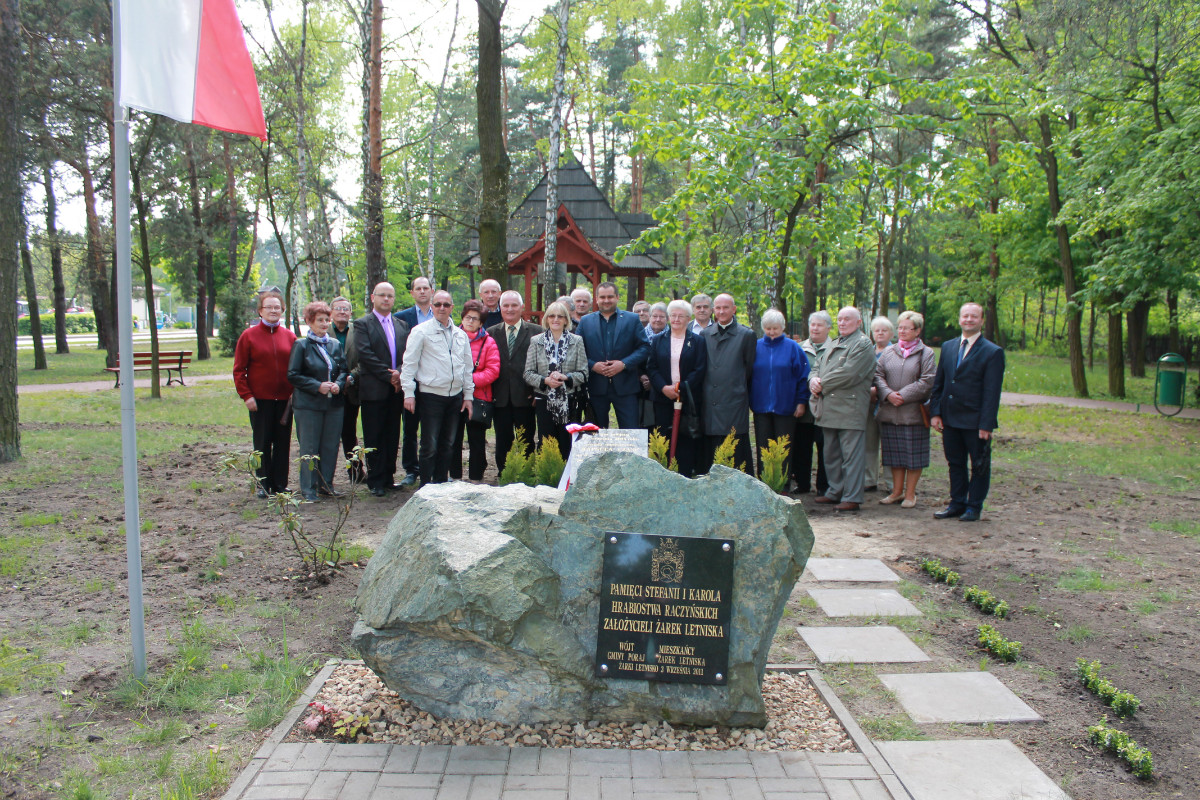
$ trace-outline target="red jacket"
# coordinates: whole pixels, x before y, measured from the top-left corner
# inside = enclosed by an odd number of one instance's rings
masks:
[[[297,337],[281,323],[274,329],[260,323],[256,323],[245,330],[239,338],[235,349],[233,376],[237,393],[244,400],[251,398],[273,400],[285,400],[291,396],[293,389],[287,378],[288,366],[292,345]]]
[[[473,338],[468,334],[473,362],[477,362],[473,375],[475,399],[489,401],[493,400],[492,383],[499,377],[500,363],[498,347],[494,338],[481,329],[477,334],[477,338]]]

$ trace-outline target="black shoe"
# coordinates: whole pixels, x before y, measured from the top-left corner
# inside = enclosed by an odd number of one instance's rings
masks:
[[[411,488],[417,486],[417,475],[414,473],[408,473],[403,480],[396,484],[396,488]]]
[[[321,487],[316,490],[318,494],[329,497],[342,497],[343,493],[333,488]]]
[[[948,506],[944,509],[934,513],[934,519],[945,519],[959,517],[963,516],[967,511],[963,508],[952,506]],[[976,514],[974,519],[978,519],[978,514]]]
[[[268,496],[267,491],[263,488],[259,487],[256,492],[256,497],[260,499],[266,499]]]
[[[369,490],[373,496],[380,497],[385,497],[387,494],[387,489],[380,487],[374,487]]]
[[[877,491],[877,485],[870,485],[864,487],[863,492],[873,492]]]
[[[970,522],[979,521],[981,517],[979,510],[967,509],[959,515],[959,522]]]

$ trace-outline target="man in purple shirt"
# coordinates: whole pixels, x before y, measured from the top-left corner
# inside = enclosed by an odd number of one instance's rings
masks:
[[[403,402],[399,369],[402,363],[409,330],[408,325],[391,314],[395,299],[395,289],[390,283],[380,282],[373,288],[370,297],[373,310],[354,322],[354,339],[357,352],[359,393],[364,447],[374,449],[367,456],[367,485],[374,496],[383,497],[392,486],[396,467]]]

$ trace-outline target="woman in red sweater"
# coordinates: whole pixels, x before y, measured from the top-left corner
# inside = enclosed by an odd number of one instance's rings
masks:
[[[236,389],[249,411],[254,450],[261,452],[261,462],[257,471],[258,497],[264,498],[273,493],[287,490],[292,419],[289,403],[293,388],[287,378],[289,358],[295,335],[282,324],[283,297],[276,289],[260,293],[258,300],[259,322],[252,325],[241,334],[235,349],[233,376]]]

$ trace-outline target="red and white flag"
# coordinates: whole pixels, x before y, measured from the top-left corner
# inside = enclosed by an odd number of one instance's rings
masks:
[[[177,120],[266,139],[266,128],[255,74],[233,0],[120,0],[122,88],[119,103],[127,107],[164,115]]]

